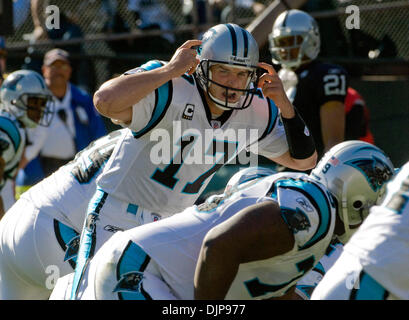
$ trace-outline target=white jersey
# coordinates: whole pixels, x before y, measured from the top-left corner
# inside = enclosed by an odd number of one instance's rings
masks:
[[[210,229],[226,220],[247,206],[264,201],[277,201],[281,208],[283,218],[294,233],[295,241],[294,248],[287,253],[270,259],[242,264],[227,294],[226,299],[259,299],[280,296],[319,261],[329,244],[333,231],[335,219],[335,206],[330,195],[324,187],[306,175],[295,173],[282,173],[263,178],[242,185],[237,192],[209,197],[202,205],[187,208],[184,212],[162,220],[123,232],[119,232],[110,240],[104,244],[91,261],[86,277],[79,290],[79,298],[90,299],[123,299],[123,293],[113,293],[113,288],[121,277],[129,270],[138,271],[146,258],[151,259],[158,266],[160,277],[167,285],[174,296],[179,299],[193,299],[193,281],[196,265],[203,239]],[[109,272],[114,269],[118,272]]]
[[[298,281],[296,287],[296,293],[301,297],[306,300],[310,299],[312,294],[314,290],[325,275],[331,268],[335,263],[341,255],[343,251],[343,244],[335,238],[331,243],[327,249],[324,256],[320,260],[314,267],[314,268]]]
[[[133,115],[128,132],[118,144],[97,181],[97,185],[111,196],[165,216],[179,212],[193,204],[218,169],[246,148],[271,158],[284,154],[288,149],[284,128],[279,118],[278,109],[272,101],[262,96],[261,91],[253,99],[251,106],[244,110],[227,111],[217,119],[213,120],[203,92],[194,76],[185,75],[168,82],[148,95],[133,107]],[[155,69],[163,64],[158,61],[152,61],[130,72]],[[252,149],[258,142],[258,150]]]
[[[343,250],[356,257],[364,270],[384,288],[397,298],[409,300],[409,277],[408,273],[409,257],[409,162],[402,168],[396,177],[387,186],[387,193],[386,197],[380,206],[375,206],[371,208],[371,212],[357,232],[351,238]]]
[[[3,175],[0,182],[0,190],[2,189],[7,179],[14,179],[26,144],[26,135],[25,130],[14,116],[7,112],[1,109],[0,114],[0,156],[5,160],[5,166]]]
[[[90,143],[88,147],[79,152],[72,161],[58,169],[55,173],[38,183],[26,192],[22,194],[21,198],[27,199],[36,207],[41,209],[41,211],[58,220],[81,232],[89,202],[95,192],[96,186],[96,179],[112,152],[117,141],[129,131],[128,129],[115,130],[109,134]]]

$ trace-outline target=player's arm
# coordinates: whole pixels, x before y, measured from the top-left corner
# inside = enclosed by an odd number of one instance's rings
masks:
[[[224,222],[210,230],[203,241],[196,268],[194,281],[195,299],[224,299],[237,273],[240,264],[253,261],[267,259],[290,251],[294,245],[294,237],[281,216],[278,204],[272,201],[267,201],[250,206],[242,210]]]
[[[320,107],[320,119],[322,131],[322,136],[324,147],[324,152],[327,152],[331,148],[337,144],[343,142],[345,139],[345,107],[343,103],[339,101],[328,101]]]
[[[297,170],[304,171],[314,168],[316,164],[317,160],[317,154],[316,150],[311,156],[304,159],[295,159],[293,155],[292,156],[289,150],[282,155],[278,157],[272,158],[269,159],[285,167],[290,168]]]
[[[187,72],[191,74],[194,72],[199,61],[196,57],[196,51],[193,47],[201,44],[201,40],[188,40],[180,47],[176,51],[169,63],[159,68],[144,72],[138,72],[127,75],[114,78],[104,83],[94,95],[94,104],[99,113],[107,117],[126,124],[130,123],[132,119],[132,106],[136,104],[150,93],[172,79],[180,76]]]
[[[315,91],[316,99],[320,106],[320,121],[322,136],[324,147],[324,152],[328,151],[333,146],[344,141],[345,139],[345,107],[344,103],[346,98],[348,85],[348,74],[341,68],[336,66],[332,66],[321,75],[321,83],[317,78],[317,90]]]
[[[303,120],[287,97],[281,80],[271,65],[264,63],[260,63],[259,66],[268,71],[260,77],[258,85],[263,90],[263,95],[273,100],[276,105],[280,110],[281,118],[284,126],[289,148],[289,151],[279,157],[270,159],[286,167],[301,170],[307,170],[315,167],[317,160],[317,154],[313,138]]]

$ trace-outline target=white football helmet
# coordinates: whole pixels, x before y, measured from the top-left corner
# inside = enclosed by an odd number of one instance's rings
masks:
[[[50,124],[53,116],[53,100],[52,95],[47,86],[42,76],[36,72],[31,70],[19,70],[10,74],[3,83],[0,89],[0,98],[1,108],[13,115],[27,127],[32,128],[38,125],[47,126]]]
[[[284,68],[291,69],[296,69],[303,63],[314,60],[318,56],[320,49],[320,35],[318,25],[314,18],[305,12],[295,9],[291,10],[285,11],[278,16],[274,23],[272,30],[269,36],[270,51],[272,55],[272,59],[273,63],[282,65]]]
[[[201,86],[207,93],[210,99],[221,108],[225,110],[236,109],[243,109],[249,106],[257,89],[257,83],[258,79],[256,70],[259,60],[259,51],[258,44],[250,33],[246,30],[235,24],[227,23],[229,24],[220,24],[211,28],[203,35],[201,46],[197,49],[200,62],[196,70],[197,77]],[[219,84],[212,80],[212,75],[210,67],[216,64],[224,64],[230,67],[235,67],[245,69],[249,71],[247,85],[245,89],[234,89],[235,91],[244,92],[238,102],[232,103],[228,101],[228,94],[233,88]],[[226,90],[226,97],[225,101],[220,100],[209,93],[209,85],[216,84]]]
[[[232,193],[238,190],[240,186],[249,185],[248,182],[253,181],[255,183],[256,179],[272,175],[278,173],[270,168],[262,167],[250,167],[248,168],[242,169],[235,173],[230,179],[226,185],[224,193]]]
[[[370,207],[380,202],[385,194],[386,187],[386,183],[394,174],[394,167],[388,156],[379,148],[366,142],[355,140],[341,142],[328,151],[312,171],[311,176],[317,179],[326,186],[337,201],[338,207],[338,214],[344,225],[345,230],[345,234],[337,236],[344,244],[357,229],[351,230],[350,226],[357,226],[362,223],[368,214]]]

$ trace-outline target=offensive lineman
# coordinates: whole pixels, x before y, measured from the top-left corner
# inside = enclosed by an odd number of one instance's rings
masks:
[[[380,149],[360,141],[351,141],[339,145],[330,150],[330,157],[323,159],[311,175],[299,173],[283,173],[265,176],[267,172],[249,173],[250,177],[234,181],[224,194],[210,197],[202,205],[190,207],[181,213],[153,224],[145,225],[123,232],[119,232],[104,244],[91,261],[81,282],[78,299],[262,299],[292,295],[296,281],[312,268],[323,255],[331,239],[335,227],[341,229],[337,224],[354,224],[358,216],[367,214],[367,206],[375,202],[380,194],[383,185],[393,172],[393,165]],[[318,181],[330,185],[337,181],[334,175],[327,176],[321,171],[325,168],[343,173],[341,182],[346,184],[345,188],[338,189],[336,195]],[[69,297],[69,287],[73,274],[59,280],[52,298]],[[347,195],[347,202],[343,205],[337,201]],[[357,208],[358,197],[365,207]],[[339,160],[336,165],[331,159]],[[376,191],[368,192],[374,186]]]
[[[97,181],[97,191],[90,204],[82,234],[72,294],[74,299],[86,262],[93,254],[113,233],[104,230],[104,225],[111,224],[122,229],[128,229],[136,225],[126,217],[131,214],[144,217],[145,223],[182,211],[196,200],[217,170],[244,149],[259,144],[257,152],[281,164],[300,170],[312,168],[316,161],[316,153],[313,140],[303,121],[296,112],[286,96],[279,79],[270,65],[258,63],[258,45],[250,33],[234,24],[222,24],[214,27],[204,34],[203,40],[189,40],[178,49],[169,63],[152,61],[106,83],[95,93],[94,104],[100,113],[118,123],[130,128],[127,134],[118,144]],[[167,133],[169,138],[164,138],[165,144],[175,147],[166,161],[157,164],[152,154],[158,139],[158,132]],[[199,162],[183,163],[193,154],[203,155]],[[268,71],[257,81],[256,71],[258,66]],[[246,139],[238,138],[237,133],[239,129],[246,130]],[[228,136],[228,131],[235,133],[235,137]],[[256,130],[256,136],[251,136],[251,130]],[[217,138],[215,132],[222,133]],[[181,133],[176,129],[179,124]]]
[[[104,164],[112,152],[117,141],[126,134],[127,129],[121,129],[113,132],[91,143],[88,147],[77,154],[73,160],[22,194],[20,198],[7,212],[0,225],[0,299],[48,299],[53,288],[53,284],[59,277],[74,271],[79,243],[79,233],[81,232],[89,200],[95,192],[95,177],[99,175]],[[111,227],[112,232],[117,231]]]
[[[380,205],[372,207],[370,215],[346,245],[342,254],[333,267],[329,270],[313,292],[311,300],[380,300],[409,299],[409,277],[407,271],[409,260],[408,240],[409,236],[408,228],[409,224],[409,161],[401,169],[394,179],[388,183],[386,197]]]

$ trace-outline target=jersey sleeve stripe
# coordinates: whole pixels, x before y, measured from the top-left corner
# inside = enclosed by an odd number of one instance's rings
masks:
[[[359,278],[359,288],[353,288],[350,295],[349,300],[386,300],[389,294],[389,292],[384,288],[374,279],[368,274],[364,271],[361,271]]]
[[[319,224],[317,229],[315,233],[309,241],[303,246],[299,249],[301,250],[306,249],[312,246],[325,237],[329,231],[331,223],[331,213],[332,213],[329,201],[328,201],[325,193],[317,186],[311,182],[306,182],[290,180],[284,180],[277,182],[277,187],[294,189],[304,194],[305,198],[306,196],[314,206],[319,216]]]
[[[149,61],[141,66],[139,67],[147,71],[153,70],[162,66],[164,64],[157,60],[151,60],[153,61]]]
[[[4,117],[0,117],[0,130],[7,134],[12,142],[15,150],[16,152],[19,147],[21,142],[21,136],[19,131],[15,124],[14,125],[13,121]]]
[[[262,136],[257,140],[260,141],[266,136],[270,133],[271,133],[277,121],[278,115],[278,109],[273,101],[267,98],[268,107],[269,113],[269,117],[266,128],[262,135]]]
[[[135,138],[139,138],[140,137],[149,131],[153,128],[161,121],[170,105],[172,99],[173,89],[172,81],[170,81],[155,90],[155,105],[152,116],[148,124],[141,130],[137,132],[132,132]]]

